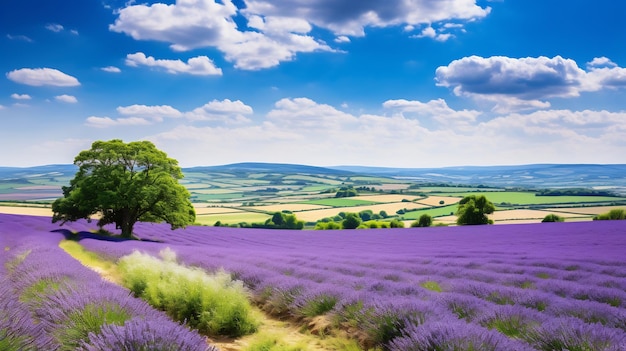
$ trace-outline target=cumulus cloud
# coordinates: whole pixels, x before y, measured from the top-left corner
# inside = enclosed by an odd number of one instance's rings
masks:
[[[6,74],[7,78],[17,83],[33,86],[51,86],[66,87],[79,86],[80,82],[74,77],[66,74],[56,69],[48,68],[36,68],[34,69],[26,68],[11,71]]]
[[[483,18],[489,14],[490,7],[483,8],[477,5],[475,0],[444,0],[440,1],[422,0],[410,1],[396,0],[384,2],[341,0],[314,0],[305,2],[293,0],[246,0],[244,9],[238,9],[231,0],[178,0],[173,4],[155,3],[150,5],[144,4],[130,4],[117,12],[118,18],[109,26],[110,30],[128,35],[137,40],[155,40],[170,43],[173,50],[184,51],[206,47],[214,47],[221,51],[227,60],[234,62],[236,68],[254,70],[276,66],[282,62],[293,60],[296,54],[320,51],[339,52],[311,34],[314,26],[328,30],[337,36],[335,42],[344,43],[349,41],[349,36],[363,36],[367,27],[381,27],[401,25],[410,26],[428,24],[453,20],[462,22]],[[442,41],[447,40],[452,34],[437,33],[433,38]],[[246,26],[238,26],[234,17],[247,19]]]
[[[105,67],[102,67],[101,70],[106,72],[113,73],[120,73],[121,71],[121,69],[117,67],[113,66],[109,66]]]
[[[457,130],[466,130],[477,121],[477,118],[483,113],[479,111],[463,109],[464,110],[455,110],[448,106],[445,100],[441,99],[432,100],[427,102],[405,100],[399,99],[397,100],[388,100],[383,103],[383,107],[394,111],[398,111],[401,115],[410,118],[416,118],[420,120],[427,119],[431,119],[436,122],[442,127],[447,128],[451,128]]]
[[[91,127],[100,128],[104,128],[120,126],[137,126],[148,125],[152,123],[144,118],[137,117],[121,118],[113,119],[109,117],[103,117],[91,116],[86,119],[85,125]]]
[[[591,61],[587,63],[587,68],[589,69],[610,68],[616,68],[618,65],[609,59],[605,57],[596,57]]]
[[[175,4],[167,5],[160,3],[149,5],[130,5],[120,10],[116,22],[110,26],[110,30],[127,34],[137,40],[157,40],[171,43],[171,48],[179,52],[204,47],[215,47],[224,53],[227,60],[234,62],[237,68],[252,70],[275,66],[284,61],[290,61],[298,52],[331,51],[327,45],[307,35],[312,28],[307,22],[296,18],[285,18],[278,16],[264,18],[252,17],[249,24],[255,31],[240,31],[233,18],[239,14],[237,7],[229,0],[218,2],[211,0],[178,0]]]
[[[477,5],[475,0],[444,0],[440,1],[422,0],[411,1],[393,0],[382,2],[377,1],[325,0],[298,1],[294,0],[247,0],[245,13],[267,16],[275,16],[301,18],[319,27],[326,28],[338,35],[365,36],[365,27],[384,27],[388,26],[428,24],[437,22],[453,20],[472,20],[482,18],[489,14],[490,8],[483,8]]]
[[[180,111],[172,107],[167,105],[151,106],[135,104],[136,105],[125,106],[121,106],[117,108],[117,112],[122,115],[127,116],[141,117],[143,119],[155,121],[161,121],[165,118],[177,118],[183,115]]]
[[[404,100],[388,100],[383,105],[387,110],[398,112],[390,115],[361,114],[357,115],[343,112],[332,106],[306,98],[280,99],[262,120],[244,125],[226,125],[214,126],[180,125],[171,130],[148,137],[185,165],[200,165],[208,163],[204,155],[211,153],[211,164],[251,161],[302,163],[321,165],[356,164],[402,167],[425,167],[476,164],[509,164],[511,159],[519,163],[556,162],[593,162],[612,163],[619,162],[619,155],[626,151],[626,128],[622,122],[626,117],[626,112],[553,110],[536,111],[531,113],[511,113],[489,120],[479,120],[477,111],[455,110],[442,100],[424,102]],[[436,118],[442,114],[455,116],[447,120],[454,123],[463,121],[465,128],[426,128],[417,117]],[[388,157],[400,153],[411,157]],[[211,152],[218,149],[220,153]]]
[[[606,88],[626,86],[626,70],[615,66],[611,66],[610,60],[603,58],[596,59],[590,63],[591,70],[587,71],[580,68],[575,61],[557,56],[552,58],[542,57],[512,58],[500,56],[485,58],[477,56],[470,56],[452,62],[447,66],[442,66],[436,69],[437,85],[452,88],[455,94],[459,96],[466,96],[486,100],[495,103],[494,111],[499,112],[550,107],[549,98],[568,98],[577,97],[583,92],[597,91]],[[604,68],[597,68],[602,64]]]
[[[26,94],[19,94],[13,93],[15,94],[11,94],[11,98],[17,100],[29,100],[33,98],[30,95]]]
[[[64,28],[62,25],[58,24],[49,24],[45,26],[46,29],[56,33],[60,32],[64,30]]]
[[[250,118],[244,117],[253,113],[253,109],[239,100],[233,101],[226,99],[222,101],[214,100],[185,114],[188,119],[198,121],[217,121],[229,124],[241,124],[250,122]]]
[[[56,96],[55,99],[60,102],[69,103],[73,104],[78,102],[77,98],[74,96],[64,94],[62,95]]]
[[[334,41],[337,43],[347,43],[351,42],[350,38],[349,37],[344,35],[339,35],[341,36],[337,36]]]
[[[93,127],[103,128],[127,125],[144,125],[157,123],[162,121],[167,118],[184,118],[190,121],[208,121],[220,124],[244,124],[251,121],[245,116],[253,114],[253,109],[239,100],[232,101],[227,98],[221,101],[215,99],[202,106],[186,112],[182,112],[172,106],[166,105],[152,105],[154,106],[136,104],[128,106],[120,106],[116,109],[119,115],[124,117],[115,118],[90,116],[92,117],[87,118],[86,125]]]
[[[23,35],[14,35],[8,34],[6,35],[9,40],[13,40],[29,42],[33,42],[33,40],[27,36]]]
[[[437,41],[444,42],[451,38],[453,34],[447,33],[440,33],[436,32],[434,28],[430,26],[428,26],[423,29],[420,34],[418,34],[412,37],[419,38],[425,38],[423,37],[431,38]]]
[[[146,56],[143,52],[138,52],[133,54],[128,54],[126,60],[126,65],[134,67],[143,66],[163,68],[169,73],[173,74],[184,73],[194,75],[222,75],[222,70],[214,65],[213,61],[206,56],[199,56],[188,59],[187,63],[180,60],[176,60],[156,59],[151,56]]]

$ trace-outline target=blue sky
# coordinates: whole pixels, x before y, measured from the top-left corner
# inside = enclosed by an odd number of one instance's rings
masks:
[[[214,165],[241,162],[299,163],[322,166],[349,165],[420,167],[546,163],[624,163],[626,151],[626,25],[622,22],[626,9],[625,1],[403,0],[376,1],[331,0],[189,0],[167,1],[5,0],[0,11],[0,143],[0,166],[25,166],[72,162],[77,153],[88,148],[94,140],[150,140],[183,166]]]

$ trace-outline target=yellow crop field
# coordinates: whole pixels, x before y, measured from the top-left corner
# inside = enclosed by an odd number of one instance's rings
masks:
[[[515,220],[518,224],[520,220],[524,220],[537,219],[541,220],[547,215],[553,213],[552,211],[540,210],[517,209],[515,210],[510,210],[496,211],[488,217],[496,222],[510,220]],[[581,216],[577,214],[565,213],[559,213],[558,215],[564,218],[579,217]]]
[[[30,215],[35,216],[39,216],[52,217],[52,212],[51,208],[36,207],[18,206],[0,206],[0,213],[9,214]]]
[[[313,222],[328,217],[332,217],[336,215],[340,212],[353,212],[357,213],[364,210],[371,210],[375,213],[385,210],[390,215],[394,215],[398,210],[406,208],[407,209],[415,209],[426,208],[427,206],[411,202],[400,202],[394,203],[346,207],[342,207],[325,209],[295,212],[298,219]]]
[[[230,207],[195,207],[196,214],[198,215],[213,214],[234,213],[242,212],[241,210],[236,208]]]
[[[413,195],[391,194],[382,194],[380,195],[360,195],[355,197],[351,197],[351,199],[363,200],[368,201],[383,203],[387,203],[400,202],[404,199],[411,201],[418,199],[421,199],[421,197]]]
[[[427,198],[421,199],[417,201],[418,203],[423,204],[430,206],[436,206],[449,205],[457,203],[462,199],[461,197],[457,197],[437,196],[428,196]],[[444,204],[440,204],[440,201],[444,201]]]
[[[608,212],[614,209],[622,209],[626,210],[626,206],[595,206],[593,207],[583,207],[561,208],[554,208],[546,210],[548,211],[552,211],[556,213],[561,216],[564,216],[560,213],[566,214],[564,213],[570,213],[588,215],[597,215]]]
[[[326,209],[330,207],[326,206],[312,204],[290,203],[286,203],[282,204],[277,204],[258,206],[248,207],[251,209],[268,212],[277,212],[287,210],[294,212],[301,211],[307,211],[311,210]]]

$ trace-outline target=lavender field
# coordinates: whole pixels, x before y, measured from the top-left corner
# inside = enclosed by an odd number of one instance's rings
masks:
[[[207,348],[198,334],[166,319],[162,313],[131,297],[123,288],[96,279],[95,273],[83,267],[58,248],[58,243],[72,232],[79,234],[81,246],[115,261],[137,250],[154,255],[165,248],[175,251],[178,262],[212,271],[224,270],[246,285],[255,303],[274,316],[303,321],[322,318],[328,322],[328,333],[343,333],[359,341],[363,349],[416,350],[626,350],[626,224],[622,221],[607,221],[489,226],[444,227],[330,232],[322,231],[279,231],[214,227],[192,227],[172,232],[167,225],[137,224],[136,233],[143,241],[100,240],[90,233],[96,225],[78,222],[59,227],[50,223],[48,218],[0,214],[0,243],[2,247],[0,340],[15,340],[34,349],[52,349],[60,331],[52,318],[72,321],[72,311],[87,311],[104,307],[122,316],[120,323],[103,326],[101,332],[89,334],[82,349],[97,350],[100,345],[114,345],[120,334],[142,330],[136,335],[171,335],[171,340],[159,340],[165,344],[180,343],[180,350],[198,350]],[[43,302],[28,298],[34,288],[43,290],[53,297]],[[67,283],[72,289],[56,289]]]

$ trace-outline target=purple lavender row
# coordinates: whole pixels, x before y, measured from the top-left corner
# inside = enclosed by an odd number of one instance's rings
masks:
[[[59,241],[64,238],[63,233],[48,231],[49,226],[43,229],[36,220],[31,223],[18,220],[11,222],[3,218],[0,236],[0,242],[4,247],[5,253],[2,257],[3,269],[0,278],[0,350],[126,350],[149,349],[178,350],[216,350],[207,344],[204,337],[170,320],[161,312],[155,310],[144,302],[131,296],[127,290],[102,280],[97,273],[85,268],[58,247]]]
[[[592,342],[596,334],[607,338],[603,345],[593,342],[593,348],[610,350],[622,345],[625,327],[623,298],[624,258],[618,254],[625,250],[623,229],[613,224],[584,223],[580,226],[564,225],[549,226],[550,232],[543,225],[525,226],[506,226],[507,232],[485,227],[485,233],[459,228],[430,228],[433,230],[368,231],[322,235],[318,232],[309,233],[203,227],[193,227],[173,232],[160,225],[143,225],[138,228],[144,238],[165,242],[105,242],[86,238],[80,241],[88,248],[119,258],[135,249],[155,253],[165,246],[171,247],[182,261],[211,270],[223,267],[252,288],[259,303],[272,313],[303,317],[326,313],[336,316],[341,322],[356,325],[378,342],[390,344],[394,340],[411,339],[411,331],[449,319],[470,325],[467,336],[496,333],[508,338],[507,325],[527,325],[522,336],[509,338],[524,340],[526,347],[544,349],[553,343],[552,338],[573,338],[557,327],[540,329],[537,325],[576,325],[581,334],[567,346]],[[427,301],[427,306],[414,302]]]

